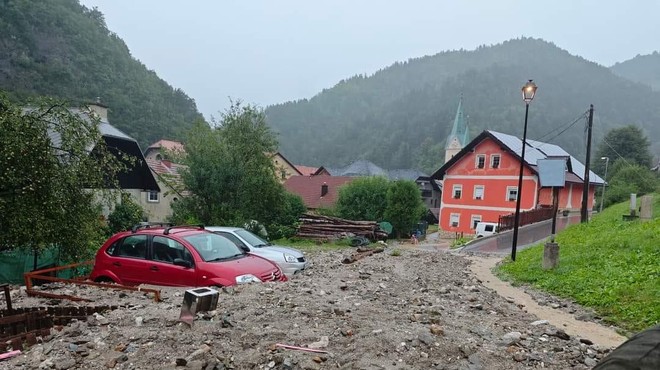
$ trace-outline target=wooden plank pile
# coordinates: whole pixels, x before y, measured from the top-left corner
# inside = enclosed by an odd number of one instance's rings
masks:
[[[373,221],[354,221],[334,217],[324,216],[307,213],[299,218],[300,224],[296,233],[297,237],[316,240],[326,240],[339,239],[354,236],[363,236],[373,241],[386,239],[388,235],[386,231],[381,230],[377,222]]]

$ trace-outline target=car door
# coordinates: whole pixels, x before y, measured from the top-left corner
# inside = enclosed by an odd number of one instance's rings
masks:
[[[110,268],[121,281],[123,284],[134,285],[144,283],[148,276],[147,243],[147,235],[129,235],[121,240],[114,251]]]
[[[187,286],[192,287],[198,285],[196,270],[192,256],[189,250],[182,244],[174,239],[163,236],[155,236],[152,238],[151,251],[151,257],[149,269],[151,284],[170,286]],[[180,259],[185,260],[191,263],[191,267],[181,266],[173,264],[175,259]]]

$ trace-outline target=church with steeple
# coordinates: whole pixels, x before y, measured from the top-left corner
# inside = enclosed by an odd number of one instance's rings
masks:
[[[463,148],[469,143],[469,134],[468,121],[463,111],[462,104],[462,95],[461,95],[455,117],[451,133],[446,139],[445,154],[445,163],[447,162]]]

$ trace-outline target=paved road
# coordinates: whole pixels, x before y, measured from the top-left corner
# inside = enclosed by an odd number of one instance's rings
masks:
[[[511,253],[513,231],[509,230],[504,232],[475,241],[462,248],[461,252],[483,252],[501,254],[505,255]],[[547,238],[551,235],[551,229],[552,219],[524,226],[519,229],[517,250],[521,250]],[[557,218],[557,232],[561,231],[569,225],[581,222],[579,213],[578,215],[561,216]]]

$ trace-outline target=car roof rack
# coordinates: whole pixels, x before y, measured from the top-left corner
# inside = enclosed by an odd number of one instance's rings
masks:
[[[170,224],[170,226],[166,228],[165,229],[163,233],[164,235],[168,235],[172,229],[179,228],[195,228],[200,230],[204,230],[205,228],[206,227],[202,224],[186,225],[177,225],[175,226]]]
[[[131,228],[131,232],[134,233],[141,229],[148,229],[154,227],[169,227],[173,226],[173,223],[159,222],[142,222],[140,223],[135,225]]]

